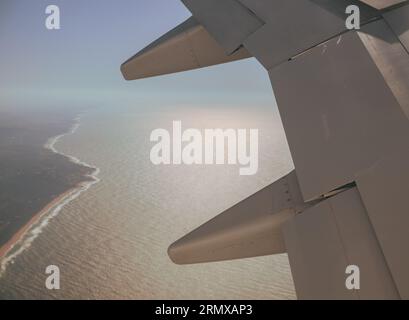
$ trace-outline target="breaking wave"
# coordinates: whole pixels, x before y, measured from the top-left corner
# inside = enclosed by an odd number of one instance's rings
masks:
[[[67,158],[72,162],[79,165],[92,169],[92,172],[85,175],[89,180],[81,183],[70,191],[62,195],[56,203],[51,206],[44,211],[39,213],[39,217],[27,230],[10,248],[4,257],[0,261],[0,277],[3,275],[9,265],[14,263],[14,261],[18,256],[29,248],[37,237],[41,234],[53,218],[57,216],[64,207],[79,196],[86,191],[92,186],[101,180],[98,176],[100,172],[99,168],[82,161],[74,156],[66,154],[56,149],[56,144],[65,136],[74,134],[77,130],[79,128],[82,115],[80,115],[74,119],[74,123],[68,132],[62,134],[51,138],[44,144],[44,148]]]

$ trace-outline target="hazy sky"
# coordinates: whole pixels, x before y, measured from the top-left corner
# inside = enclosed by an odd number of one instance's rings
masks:
[[[267,73],[254,59],[178,74],[138,81],[126,82],[122,77],[119,70],[120,64],[151,42],[190,16],[188,11],[179,0],[0,0],[0,102],[7,103],[16,100],[34,103],[44,103],[67,100],[84,101],[114,101],[121,99],[138,102],[185,104],[193,103],[210,104],[225,103],[235,105],[273,105],[274,101]],[[50,31],[45,28],[45,8],[51,4],[58,5],[61,11],[61,30]]]

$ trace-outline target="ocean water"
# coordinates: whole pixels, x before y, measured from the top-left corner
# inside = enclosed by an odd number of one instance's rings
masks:
[[[275,299],[295,299],[295,293],[287,256],[281,255],[187,266],[179,266],[172,263],[167,256],[167,247],[183,235],[292,170],[293,165],[278,114],[269,108],[255,110],[251,108],[168,106],[164,108],[135,107],[95,108],[82,115],[71,133],[57,139],[52,147],[58,152],[71,156],[71,160],[96,167],[97,183],[85,186],[83,191],[68,199],[33,228],[29,244],[27,238],[19,245],[21,250],[8,260],[0,277],[0,298],[13,299]],[[153,144],[149,139],[151,131],[158,128],[171,129],[173,120],[181,120],[183,128],[259,128],[259,172],[253,176],[239,176],[239,166],[220,165],[204,166],[153,166],[148,155]],[[61,289],[51,291],[45,288],[45,268],[50,265],[58,265],[61,273]]]

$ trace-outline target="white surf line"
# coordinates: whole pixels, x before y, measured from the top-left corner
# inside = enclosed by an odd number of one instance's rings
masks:
[[[9,265],[14,263],[16,257],[18,256],[30,247],[34,241],[42,232],[52,219],[57,216],[64,207],[66,205],[75,199],[81,194],[89,189],[93,185],[99,182],[101,180],[98,176],[100,172],[99,168],[86,163],[71,155],[64,154],[63,152],[57,150],[55,146],[60,139],[65,136],[74,134],[80,126],[81,115],[74,119],[75,122],[69,131],[63,134],[50,138],[44,146],[44,148],[48,149],[55,153],[62,155],[74,163],[80,165],[93,169],[93,172],[84,176],[92,179],[93,180],[80,183],[77,188],[70,192],[60,200],[60,202],[49,208],[38,221],[33,224],[17,242],[12,245],[5,256],[0,260],[0,276],[1,278]]]

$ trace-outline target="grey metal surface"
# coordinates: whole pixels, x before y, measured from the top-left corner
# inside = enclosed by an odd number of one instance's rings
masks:
[[[121,70],[125,79],[132,80],[194,69],[237,60],[250,57],[249,53],[243,48],[242,48],[230,56],[226,55],[224,51],[202,26],[192,17],[156,41],[127,61],[121,66]]]
[[[406,5],[388,12],[384,14],[384,17],[392,29],[399,38],[402,43],[409,53],[409,3]]]
[[[360,197],[357,188],[353,188],[322,202],[286,223],[284,227],[285,241],[289,256],[298,298],[317,299],[399,299],[399,295]],[[347,265],[357,265],[360,269],[360,291],[351,291],[346,288],[346,269]]]
[[[370,166],[383,156],[392,152],[403,138],[409,136],[408,122],[395,98],[358,35],[353,31],[330,41],[307,52],[290,61],[270,70],[269,74],[271,79],[302,191],[305,200],[313,199],[354,180],[356,173]]]
[[[343,9],[343,14],[340,14],[340,3],[336,1],[284,0],[269,1],[257,0],[255,2],[247,0],[239,0],[244,3],[267,19],[267,23],[244,41],[244,45],[263,65],[267,70],[345,31],[345,6]],[[362,24],[380,14],[378,12],[362,4]]]
[[[363,42],[369,53],[382,74],[389,87],[398,101],[403,111],[409,120],[409,55],[396,36],[388,26],[383,19],[381,20],[364,26],[358,34]]]
[[[359,266],[361,275],[360,288],[358,295],[361,299],[399,299],[400,297],[378,241],[377,237],[362,201],[360,194],[356,187],[334,197],[329,200],[335,221],[346,255],[349,264]],[[344,279],[346,277],[344,272]]]
[[[307,3],[310,2],[315,5],[344,20],[346,17],[346,7],[350,5],[357,5],[360,9],[361,18],[363,22],[367,21],[370,19],[381,14],[375,9],[357,0],[290,0],[292,1],[284,0],[237,0],[240,2],[252,11],[265,22],[272,22],[274,23],[277,18],[276,10],[286,3],[293,3],[299,5],[304,6],[303,2]],[[303,11],[297,9],[288,16],[287,17],[288,23],[292,22],[297,23],[293,17],[299,17],[303,15]],[[307,11],[302,18],[304,21],[307,17]]]
[[[310,209],[290,220],[283,227],[283,232],[290,263],[296,291],[298,299],[358,299],[356,292],[346,290],[345,283],[345,268],[349,263],[346,257],[344,250],[332,212],[329,201],[325,201]]]
[[[368,5],[361,1],[357,0],[309,0],[312,2],[335,15],[345,20],[347,16],[346,12],[346,8],[350,5],[354,5],[359,7],[360,11],[361,23],[365,23],[375,17],[380,17],[380,11]]]
[[[402,146],[401,150],[393,155],[386,155],[382,160],[358,175],[357,180],[357,185],[368,213],[377,235],[380,244],[400,294],[403,299],[409,299],[409,206],[409,149],[408,144]]]
[[[406,1],[408,0],[360,0],[365,3],[378,9],[382,9],[401,3]]]
[[[297,172],[293,172],[224,212],[170,246],[169,255],[174,262],[182,264],[225,260],[288,252],[298,297],[310,299],[409,299],[409,231],[409,54],[409,5],[397,0],[182,0],[195,16],[149,46],[123,65],[122,70],[127,80],[180,71],[236,60],[253,55],[268,69]],[[345,7],[350,4],[360,5],[363,26],[360,32],[345,32]],[[351,264],[359,265],[361,272],[361,288],[358,293],[345,288],[345,267]],[[362,3],[366,2],[375,8],[386,9],[379,11]]]
[[[186,264],[234,259],[252,257],[286,252],[282,236],[281,227],[285,221],[305,207],[302,200],[295,172],[293,172],[286,176],[229,209],[171,245],[168,251],[169,255],[174,262],[180,264]]]
[[[235,0],[208,0],[204,1],[200,0],[182,0],[182,1],[195,17],[225,50],[227,54],[231,54],[241,46],[244,40],[251,34],[262,26],[263,22],[245,7]]]

